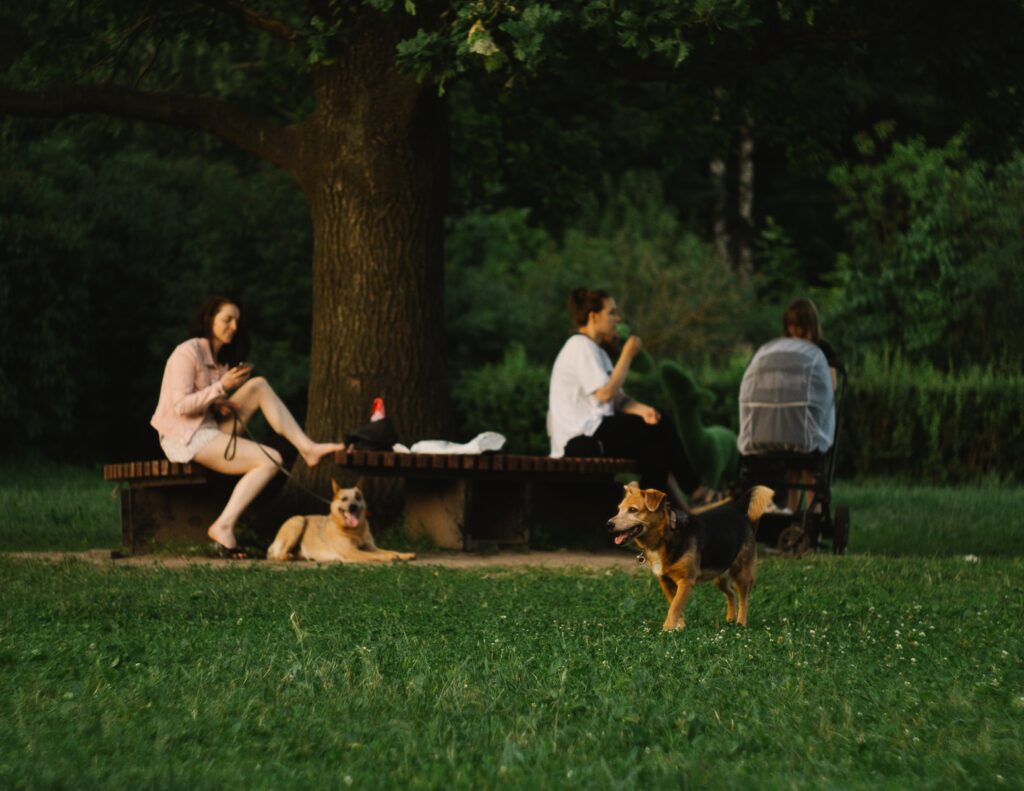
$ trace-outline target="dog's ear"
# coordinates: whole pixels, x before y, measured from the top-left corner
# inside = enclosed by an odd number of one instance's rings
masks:
[[[340,488],[335,479],[331,479],[332,492],[332,496],[336,495]]]
[[[648,511],[656,511],[661,505],[666,495],[662,491],[655,489],[644,490],[645,505]]]
[[[354,485],[354,487],[360,490],[361,492],[364,487],[365,477],[361,476]]]
[[[631,481],[623,487],[626,495],[630,494],[635,492],[639,490],[639,485],[637,481]]]

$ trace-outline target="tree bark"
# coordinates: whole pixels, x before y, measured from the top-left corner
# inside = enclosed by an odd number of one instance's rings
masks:
[[[729,234],[728,211],[727,167],[724,157],[720,154],[713,157],[709,164],[709,173],[714,197],[713,214],[713,232],[714,248],[719,259],[728,263],[732,264],[731,243]],[[724,90],[719,86],[714,89],[715,107],[712,117],[712,123],[719,127],[721,120],[718,104],[724,100]]]
[[[753,276],[753,246],[755,241],[753,207],[754,197],[754,139],[752,133],[752,123],[748,116],[748,122],[739,129],[738,215],[740,222],[740,228],[737,261],[738,270],[745,279]]]
[[[393,52],[398,37],[381,24],[379,30],[361,30],[338,62],[314,69],[316,110],[304,123],[297,179],[309,202],[314,240],[311,359],[306,430],[315,440],[337,440],[369,418],[372,399],[382,397],[402,441],[408,444],[424,437],[448,437],[449,411],[443,339],[443,222],[447,190],[447,125],[444,105],[434,89],[396,71]],[[300,463],[295,473],[299,483],[325,488],[331,465],[309,470]]]

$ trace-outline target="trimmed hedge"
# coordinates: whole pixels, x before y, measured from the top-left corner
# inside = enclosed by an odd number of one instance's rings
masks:
[[[950,375],[927,367],[907,365],[898,360],[875,359],[851,376],[850,396],[843,410],[839,473],[847,476],[899,475],[942,483],[960,483],[987,478],[1024,482],[1024,375],[975,370]]]

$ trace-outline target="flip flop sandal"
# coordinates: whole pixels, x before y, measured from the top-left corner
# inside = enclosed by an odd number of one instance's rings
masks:
[[[212,546],[216,556],[222,559],[235,560],[243,560],[251,558],[249,554],[243,547],[238,545],[229,548],[217,542],[212,542]]]

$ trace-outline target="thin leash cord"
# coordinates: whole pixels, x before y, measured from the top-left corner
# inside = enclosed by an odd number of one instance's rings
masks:
[[[252,434],[246,425],[241,423],[237,410],[229,406],[232,417],[232,429],[231,436],[225,448],[224,455],[225,460],[230,461],[234,459],[237,451],[238,430],[240,425],[249,439],[253,441],[264,455],[288,478],[293,478],[292,473],[279,463],[268,453],[264,447]],[[292,484],[296,486],[317,500],[330,506],[331,501],[314,492],[293,479]]]

